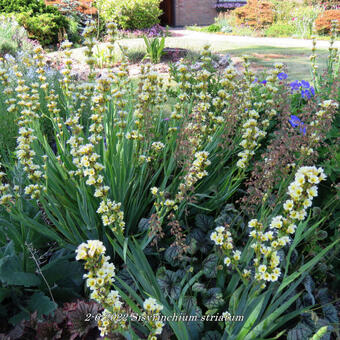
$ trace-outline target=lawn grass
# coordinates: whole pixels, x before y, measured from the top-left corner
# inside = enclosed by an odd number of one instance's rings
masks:
[[[255,70],[264,71],[271,68],[276,63],[281,62],[287,65],[288,72],[290,79],[311,80],[310,61],[311,50],[307,48],[285,47],[278,47],[258,45],[246,45],[242,43],[235,43],[220,41],[218,41],[211,44],[211,50],[215,53],[225,54],[227,53],[234,57],[240,57],[243,55],[249,55],[251,63]],[[184,48],[194,52],[199,52],[208,41],[191,40],[183,38],[170,37],[166,39],[166,46],[176,48]],[[125,40],[120,44],[127,46],[135,51],[137,50],[144,51],[144,42],[140,39],[134,39],[129,41]],[[320,69],[325,68],[327,60],[328,51],[324,49],[318,49],[316,53],[318,57],[317,61]]]
[[[271,68],[276,63],[282,63],[286,65],[290,79],[295,80],[295,79],[302,80],[312,80],[310,57],[311,51],[307,49],[291,48],[282,48],[266,46],[250,46],[250,47],[231,49],[222,52],[228,53],[233,57],[248,55],[250,56],[249,61],[260,71],[264,71],[269,68]],[[317,62],[321,70],[326,67],[328,52],[324,50],[317,50]]]
[[[185,26],[186,31],[187,30],[212,34],[217,34],[229,36],[245,36],[260,37],[275,38],[279,38],[281,37],[273,36],[268,36],[264,35],[264,33],[260,31],[255,31],[252,29],[248,27],[238,27],[235,32],[215,32],[209,31],[209,26],[200,26],[195,25],[191,26]],[[330,41],[331,39],[330,35],[325,35],[313,34],[316,38],[318,40]],[[311,39],[310,36],[305,38],[296,36],[285,36],[285,38],[300,39]]]
[[[190,37],[170,37],[166,38],[166,47],[179,48],[183,48],[196,53],[202,50],[205,44],[210,44],[211,51],[215,53],[223,54],[227,53],[236,58],[249,54],[253,69],[260,72],[264,72],[268,69],[272,68],[275,63],[282,62],[287,66],[289,78],[293,80],[311,80],[310,61],[311,49],[303,47],[282,47],[254,44],[254,40],[248,43],[243,40],[238,42],[220,39],[213,41],[209,40],[209,35],[205,35],[200,39],[190,39]],[[134,59],[138,60],[145,51],[145,43],[140,37],[136,39],[123,39],[118,41],[118,45],[125,46],[132,52]],[[328,53],[327,49],[318,49],[317,52],[318,57],[317,60],[320,70],[325,69]],[[84,48],[74,50],[74,54],[76,59],[80,60],[84,59]],[[117,45],[117,54],[121,54],[120,50]],[[102,49],[106,44],[100,44]]]

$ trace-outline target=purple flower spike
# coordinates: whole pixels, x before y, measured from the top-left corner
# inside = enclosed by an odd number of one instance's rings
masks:
[[[169,118],[167,117],[168,118],[164,118],[164,121],[169,121]]]
[[[282,72],[277,75],[277,76],[279,80],[284,80],[288,78],[288,75],[286,73]]]
[[[315,94],[315,90],[313,86],[310,87],[310,92],[312,95],[313,97]]]

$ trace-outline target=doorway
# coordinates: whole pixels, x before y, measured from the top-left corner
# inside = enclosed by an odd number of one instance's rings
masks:
[[[167,26],[165,25],[174,26],[174,7],[173,5],[175,0],[164,0],[160,2],[160,7],[163,12],[163,13],[160,18],[160,22],[162,26]]]

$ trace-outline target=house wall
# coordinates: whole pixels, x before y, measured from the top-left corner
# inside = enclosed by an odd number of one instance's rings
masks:
[[[216,4],[216,0],[175,0],[175,26],[196,25],[209,25],[213,23],[214,19],[217,15],[217,12],[214,6]]]

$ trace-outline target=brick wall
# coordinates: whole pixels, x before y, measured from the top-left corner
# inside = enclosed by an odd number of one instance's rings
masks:
[[[209,25],[213,23],[214,19],[217,15],[216,9],[214,7],[216,0],[175,0],[175,26],[195,25],[193,24],[202,25]]]

